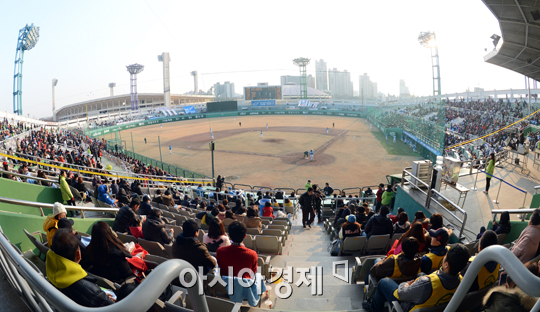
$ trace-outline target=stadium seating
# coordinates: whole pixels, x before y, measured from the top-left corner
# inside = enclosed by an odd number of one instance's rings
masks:
[[[353,237],[347,237],[343,240],[341,242],[340,247],[338,252],[338,256],[340,256],[344,253],[363,253],[366,246],[366,244],[367,238],[363,236],[357,236]]]

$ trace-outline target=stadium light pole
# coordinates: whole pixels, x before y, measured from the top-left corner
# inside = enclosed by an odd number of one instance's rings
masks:
[[[310,59],[302,57],[294,59],[293,60],[294,65],[298,66],[300,70],[300,98],[302,99],[306,99],[308,98],[307,93],[307,85],[306,66],[310,63]]]
[[[433,87],[433,96],[441,95],[441,86],[440,71],[439,60],[438,49],[435,32],[422,32],[419,34],[418,41],[423,47],[430,48],[431,52],[432,65]]]
[[[57,85],[58,79],[52,79],[52,104],[53,120],[56,121],[56,117],[55,102],[55,88]]]
[[[22,71],[23,67],[24,51],[30,50],[35,47],[39,39],[39,27],[34,26],[34,24],[28,25],[28,23],[25,27],[19,30],[15,60],[14,72],[13,95],[13,109],[14,113],[19,115],[23,115],[22,106]]]
[[[144,70],[144,66],[139,64],[134,64],[126,66],[127,69],[130,74],[130,81],[131,103],[131,110],[138,110],[138,106],[137,85],[137,74],[138,74]]]

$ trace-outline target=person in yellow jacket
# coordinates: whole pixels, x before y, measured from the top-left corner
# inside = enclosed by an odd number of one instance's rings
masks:
[[[97,280],[95,278],[88,276],[87,272],[79,265],[81,258],[81,253],[77,238],[72,233],[69,229],[59,229],[54,236],[52,245],[46,256],[46,274],[49,281],[65,295],[75,302],[83,306],[90,307],[97,307],[106,306],[114,303],[116,297],[115,293],[107,294],[96,284]]]
[[[48,246],[50,247],[52,244],[52,240],[55,233],[58,228],[58,221],[63,218],[67,217],[67,212],[63,204],[59,203],[60,202],[55,202],[53,206],[53,215],[47,217],[43,225],[43,229],[47,235]]]
[[[484,191],[485,195],[486,193],[487,195],[490,187],[490,182],[494,172],[495,164],[495,154],[493,153],[491,153],[488,164],[486,168],[486,187]]]
[[[67,202],[68,205],[75,206],[75,201],[69,186],[66,180],[67,175],[65,170],[61,170],[60,172],[59,179],[59,184],[62,196],[62,199]]]
[[[375,312],[379,312],[386,311],[384,304],[386,300],[391,306],[393,301],[398,301],[403,311],[407,312],[448,303],[457,289],[461,281],[460,271],[464,268],[469,259],[469,251],[464,245],[455,243],[444,258],[443,263],[440,269],[430,274],[419,277],[412,281],[404,282],[398,285],[393,279],[385,278],[379,281],[375,294],[371,302],[364,301],[363,308],[368,311]]]
[[[468,292],[471,292],[481,290],[486,287],[491,285],[497,281],[500,265],[495,261],[489,261],[481,268],[479,273]],[[484,249],[488,247],[493,245],[497,245],[498,241],[497,234],[491,230],[486,230],[480,239],[478,250],[480,252]],[[475,256],[470,257],[469,261],[465,268],[461,271],[461,275],[464,276],[473,260],[475,259]]]

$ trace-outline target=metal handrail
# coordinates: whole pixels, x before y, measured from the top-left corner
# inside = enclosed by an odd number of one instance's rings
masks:
[[[39,303],[48,304],[43,308],[47,311],[51,311],[51,306],[60,311],[68,311],[89,312],[96,311],[105,312],[128,311],[146,311],[154,304],[171,281],[178,277],[183,270],[190,269],[197,272],[187,261],[178,259],[172,259],[165,262],[156,267],[151,274],[143,280],[141,284],[123,300],[111,305],[99,308],[91,308],[79,305],[72,300],[51,284],[26,261],[23,255],[19,254],[4,235],[3,231],[0,228],[0,252],[11,265],[11,269],[9,273],[14,276],[20,276],[29,284],[20,283],[17,286],[25,292],[20,295],[35,294],[46,300]],[[199,286],[202,282],[200,276],[196,273],[195,285],[187,290],[195,311],[208,312],[209,310],[204,294],[197,293]],[[5,269],[10,270],[6,267],[1,268]]]
[[[30,179],[39,181],[43,181],[53,183],[58,183],[58,180],[51,180],[38,177],[31,176],[25,175],[27,174],[22,174],[14,172],[8,171],[1,169],[0,168],[0,173],[4,173],[9,174],[13,176],[17,176],[22,177],[26,179]]]
[[[532,274],[516,256],[508,249],[499,245],[495,245],[486,248],[479,253],[469,267],[457,290],[444,310],[452,312],[457,310],[478,274],[481,268],[488,262],[495,261],[501,265],[520,289],[532,297],[540,297],[540,278]],[[538,300],[531,311],[539,312],[540,308],[540,300]]]
[[[439,196],[445,200],[453,206],[456,210],[460,211],[464,215],[463,220],[457,217],[454,213],[449,210],[444,206],[442,204],[438,203],[441,208],[447,213],[462,223],[458,239],[459,238],[461,238],[464,230],[467,219],[467,212],[462,209],[446,197],[436,190],[435,189],[431,189],[431,194],[435,194]],[[426,207],[429,207],[432,198],[431,197],[428,199],[428,203]]]
[[[534,209],[530,208],[532,209],[499,209],[491,210],[492,215],[493,214],[497,214],[505,212],[507,212],[510,214],[518,214],[529,213],[533,213],[533,212],[538,209]]]
[[[0,196],[0,202],[4,203],[13,204],[30,207],[38,208],[43,209],[41,208],[53,209],[54,204],[46,203],[35,202],[29,201],[10,198]],[[114,212],[112,213],[118,212],[119,208],[111,207],[95,207],[75,206],[65,205],[66,210],[83,211],[107,212]],[[43,211],[42,212],[42,216],[44,216]]]

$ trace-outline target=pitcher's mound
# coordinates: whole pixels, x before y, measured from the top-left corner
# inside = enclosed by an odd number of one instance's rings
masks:
[[[283,143],[284,141],[284,139],[278,138],[271,138],[267,139],[263,139],[262,141],[268,143]]]

